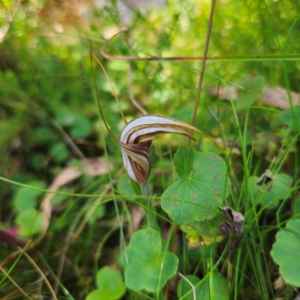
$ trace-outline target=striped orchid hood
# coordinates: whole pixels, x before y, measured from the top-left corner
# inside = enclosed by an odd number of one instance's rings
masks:
[[[120,143],[123,159],[124,166],[130,178],[138,183],[143,184],[147,181],[150,173],[151,165],[150,148],[153,138],[160,134],[167,133],[174,133],[186,136],[191,139],[195,140],[191,135],[183,130],[184,129],[194,130],[200,132],[200,131],[192,126],[180,121],[161,115],[146,115],[137,118],[128,123],[124,128],[121,134]]]

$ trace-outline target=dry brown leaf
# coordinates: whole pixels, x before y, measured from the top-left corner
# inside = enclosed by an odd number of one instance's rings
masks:
[[[137,231],[141,222],[145,215],[145,212],[143,208],[139,206],[138,207],[134,207],[131,211],[133,224],[134,231]]]
[[[234,101],[238,99],[238,95],[237,88],[236,86],[229,86],[226,88],[227,87],[214,88],[209,89],[209,92],[211,95],[216,97],[217,96],[222,100],[228,100],[230,99],[228,93],[228,91],[231,97]]]
[[[284,281],[281,275],[273,282],[274,289],[277,291],[278,290],[284,285]]]
[[[271,105],[269,106],[277,107],[284,110],[290,107],[290,104],[288,100],[288,95],[286,89],[285,89],[281,87],[264,87],[262,91],[262,95],[261,102],[264,104]],[[294,92],[291,92],[291,94],[292,102],[293,106],[298,105],[300,105],[300,95]]]
[[[259,97],[259,101],[264,104],[279,108],[283,110],[289,108],[290,106],[286,89],[278,86],[276,87],[264,87],[262,90],[261,96]],[[213,88],[209,89],[209,93],[213,96],[218,96],[222,100],[230,100],[228,93],[229,91],[232,100],[238,100],[239,95],[238,94],[238,88],[235,86],[227,86],[229,87]],[[292,102],[293,106],[300,105],[300,94],[291,91]]]
[[[81,161],[82,169],[76,166],[71,166],[64,169],[56,176],[52,183],[48,188],[49,191],[55,192],[61,187],[71,181],[79,177],[82,173],[86,173],[88,175],[92,177],[99,175],[103,175],[108,173],[109,167],[107,163],[104,159],[100,158],[92,158],[86,159]],[[48,227],[51,216],[52,208],[51,200],[54,195],[52,192],[51,194],[47,194],[43,201],[42,200],[41,209],[44,217],[43,222],[41,235],[40,239],[44,235]]]

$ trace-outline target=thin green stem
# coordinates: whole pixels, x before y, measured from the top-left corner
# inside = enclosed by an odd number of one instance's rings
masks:
[[[143,184],[141,184],[142,195],[143,195],[147,203],[147,210],[146,215],[147,223],[147,227],[153,228],[157,228],[156,215],[154,207],[153,207],[150,195],[150,189],[148,181],[147,181]]]
[[[142,192],[143,196],[147,197],[147,201],[149,200],[150,196],[150,188],[147,180],[146,183],[142,184],[141,185]]]

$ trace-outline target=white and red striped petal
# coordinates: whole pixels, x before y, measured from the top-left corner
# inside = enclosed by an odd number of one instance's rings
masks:
[[[187,129],[194,130],[199,132],[199,130],[183,122],[160,115],[144,115],[146,116],[139,117],[133,120],[124,127],[121,135],[120,144],[122,151],[124,166],[130,178],[138,183],[143,184],[146,182],[150,173],[151,165],[150,148],[152,139],[156,136],[163,133],[174,133],[184,135],[189,138],[194,139],[191,135],[183,130],[182,129]]]

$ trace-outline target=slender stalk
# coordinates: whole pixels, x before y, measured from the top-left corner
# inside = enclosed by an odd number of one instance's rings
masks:
[[[141,184],[141,188],[142,190],[143,196],[145,196],[149,198],[150,196],[150,188],[147,180],[144,184]]]
[[[194,300],[198,299],[196,297],[196,291],[194,286],[184,275],[179,272],[178,271],[178,275],[191,286],[193,293],[193,298]],[[183,298],[185,296],[184,294]]]
[[[0,269],[4,274],[15,286],[26,298],[27,299],[33,300],[33,298],[32,298],[17,284],[7,272],[6,274],[6,272],[1,266]],[[2,299],[4,299],[3,297]]]
[[[210,13],[209,21],[206,38],[205,46],[202,63],[199,80],[198,85],[196,98],[191,125],[194,126],[195,124],[197,111],[199,104],[203,81],[205,68],[207,57],[208,50],[211,32],[213,19],[215,4],[215,0],[212,0],[212,3]],[[192,141],[188,140],[188,146],[190,146],[191,142]],[[193,135],[193,130],[191,130],[190,134]]]
[[[108,60],[133,61],[164,61],[168,62],[181,61],[198,61],[203,60],[203,56],[177,56],[167,57],[153,56],[146,52],[138,52],[143,55],[143,57],[130,55],[115,55],[111,53],[105,51],[107,47],[113,39],[122,34],[126,34],[127,30],[121,30],[113,36],[111,38],[109,41],[106,40],[101,50],[101,53],[104,58]],[[213,56],[207,56],[205,60],[214,61],[219,61],[223,62],[232,61],[282,61],[283,59],[286,61],[299,61],[300,57],[299,54],[259,54],[253,55],[235,55]],[[124,49],[133,51],[132,47],[124,47]],[[280,50],[280,45],[278,44]]]
[[[23,253],[29,261],[35,268],[39,274],[40,274],[43,279],[45,283],[48,287],[51,294],[52,294],[52,298],[55,300],[57,300],[56,294],[55,293],[46,276],[45,275],[35,262],[25,251]]]
[[[150,194],[150,188],[147,180],[144,184],[141,184],[141,188],[143,196],[146,198],[147,206],[146,219],[147,217],[147,227],[156,228],[157,228],[157,225],[155,212],[154,207],[152,204]]]

